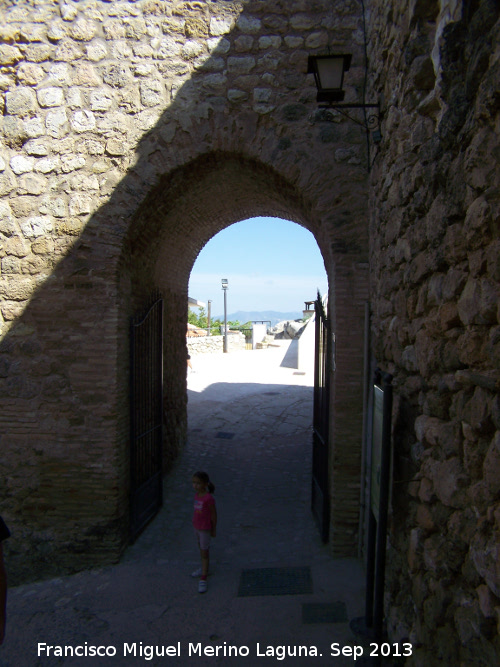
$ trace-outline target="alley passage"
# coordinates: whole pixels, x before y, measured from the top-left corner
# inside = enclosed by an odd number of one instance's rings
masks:
[[[331,643],[349,647],[354,641],[346,621],[363,613],[363,576],[359,562],[347,560],[332,560],[321,543],[310,512],[312,379],[286,365],[291,352],[285,347],[193,358],[194,373],[188,375],[189,430],[187,447],[165,480],[164,505],[158,516],[117,565],[33,585],[22,586],[10,592],[8,638],[0,653],[1,667],[48,665],[207,665],[222,664],[265,665],[281,659],[285,647],[312,647],[324,657],[317,659],[311,651],[287,665],[352,664],[352,658],[330,657]],[[215,485],[219,517],[218,534],[211,550],[211,574],[206,595],[197,593],[197,580],[189,577],[199,562],[191,525],[192,499],[191,474],[200,469],[208,472]],[[263,568],[274,568],[271,572],[292,573],[291,588],[278,595],[256,589],[257,595],[239,595],[242,573]],[[103,646],[116,648],[115,657],[38,657],[38,642],[53,646]],[[326,623],[303,614],[315,603],[334,605],[341,612],[337,620]],[[311,588],[306,592],[293,592],[294,572],[310,575]],[[171,647],[170,657],[146,657],[151,647]],[[238,647],[239,657],[228,657],[230,647]]]

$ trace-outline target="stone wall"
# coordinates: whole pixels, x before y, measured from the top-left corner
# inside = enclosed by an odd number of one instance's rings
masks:
[[[210,353],[223,352],[223,346],[224,336],[219,335],[217,336],[205,336],[194,338],[187,338],[187,346],[189,353],[193,355]],[[245,337],[241,332],[228,334],[228,350],[242,350],[246,349],[246,341]]]
[[[390,639],[410,638],[416,648],[410,665],[491,665],[499,663],[500,583],[500,294],[499,95],[500,67],[498,3],[486,0],[475,2],[417,0],[411,3],[370,1],[369,51],[372,95],[383,94],[383,138],[370,180],[370,250],[373,351],[380,366],[394,375],[394,475],[389,543],[387,605]]]
[[[363,131],[347,122],[312,124],[308,117],[316,109],[314,79],[306,74],[309,53],[324,53],[327,45],[354,52],[349,85],[352,96],[363,80],[360,3],[353,0],[333,5],[330,0],[165,1],[161,0],[20,1],[0,4],[0,84],[2,109],[0,158],[0,269],[0,358],[1,508],[17,538],[8,544],[12,580],[34,578],[118,558],[127,541],[129,481],[128,342],[130,316],[143,308],[155,287],[164,295],[165,461],[169,464],[183,446],[186,435],[186,334],[188,277],[198,253],[215,234],[238,220],[260,215],[286,218],[312,231],[325,261],[336,328],[337,373],[331,380],[338,390],[333,416],[338,443],[333,465],[338,499],[332,501],[333,552],[355,553],[361,422],[359,417],[362,377],[359,350],[353,347],[360,319],[348,294],[366,294],[368,250],[366,217],[367,197]],[[347,513],[343,489],[351,496]]]

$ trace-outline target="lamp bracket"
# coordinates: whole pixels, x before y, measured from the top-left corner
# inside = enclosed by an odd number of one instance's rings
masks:
[[[367,132],[371,131],[375,132],[380,130],[380,104],[362,104],[348,103],[346,104],[331,104],[320,107],[314,114],[312,120],[314,122],[337,122],[338,118],[336,114],[340,114],[348,118],[348,119],[364,128]],[[357,118],[346,111],[348,109],[363,109],[362,119]]]

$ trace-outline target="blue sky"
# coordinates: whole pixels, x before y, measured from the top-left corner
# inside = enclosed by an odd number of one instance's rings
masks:
[[[221,277],[229,280],[228,298],[228,314],[241,310],[249,311],[274,310],[281,312],[292,311],[302,311],[305,301],[315,300],[317,289],[323,294],[327,292],[327,278],[322,257],[313,235],[309,231],[295,223],[275,218],[253,218],[232,225],[219,233],[209,241],[200,253],[193,267],[189,284],[189,296],[205,303],[212,301],[212,316],[223,315],[223,293],[221,287]]]

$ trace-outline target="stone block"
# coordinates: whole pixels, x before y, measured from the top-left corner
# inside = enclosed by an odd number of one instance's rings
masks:
[[[17,175],[19,175],[33,171],[34,166],[35,162],[34,158],[23,156],[25,155],[16,155],[11,158],[10,162],[10,166],[13,172]]]
[[[408,565],[411,572],[414,572],[420,569],[421,562],[421,553],[422,549],[421,538],[421,531],[419,528],[411,529],[407,556]]]
[[[263,50],[271,49],[276,50],[280,48],[282,42],[282,38],[276,35],[266,36],[268,35],[259,37],[258,42],[258,49]]]
[[[131,78],[131,74],[129,66],[123,63],[111,63],[103,67],[102,73],[103,81],[114,88],[122,88],[129,84]],[[168,58],[168,55],[164,56]],[[158,57],[161,57],[157,54]]]
[[[236,89],[229,89],[227,93],[228,100],[232,102],[237,103],[245,100],[248,99],[249,95],[246,91],[244,91]]]
[[[34,114],[37,109],[37,103],[35,91],[28,87],[19,87],[14,90],[6,93],[6,109],[8,114],[24,117]]]
[[[58,107],[64,105],[64,93],[61,87],[49,87],[47,88],[43,88],[37,91],[37,95],[38,101],[41,107]]]
[[[24,301],[29,299],[35,287],[33,279],[29,278],[16,278],[12,279],[9,275],[9,277],[0,277],[0,294],[4,295],[7,300],[16,301]]]
[[[432,480],[424,476],[420,482],[418,494],[419,499],[423,502],[431,502],[434,497],[434,488]]]
[[[78,68],[73,72],[72,83],[76,86],[98,86],[102,85],[102,81],[99,75],[97,74],[96,69],[92,64],[83,62],[79,64]],[[108,70],[108,80],[112,78],[109,74]],[[112,80],[118,80],[118,75]]]
[[[464,600],[464,604],[456,609],[454,616],[455,624],[460,642],[464,646],[470,643],[473,638],[478,638],[481,634],[481,620],[478,602],[473,599],[469,598]]]
[[[0,263],[1,269],[2,274],[17,274],[21,273],[21,260],[17,257],[9,255],[2,258]]]
[[[69,209],[70,215],[75,216],[91,213],[93,207],[91,197],[85,194],[75,194],[70,197],[69,205]]]
[[[0,44],[0,65],[5,66],[14,65],[18,62],[23,58],[21,51],[18,47],[7,44]]]
[[[478,318],[480,310],[481,294],[481,289],[479,281],[473,279],[469,279],[466,284],[458,302],[458,313],[463,324],[466,325],[474,323]]]
[[[485,456],[489,445],[489,441],[484,439],[478,439],[476,433],[464,421],[462,425],[465,438],[463,442],[463,463],[465,472],[473,479],[477,480],[483,477],[482,473]]]
[[[443,420],[425,415],[420,415],[415,422],[415,430],[417,439],[425,444],[438,447],[448,456],[458,453],[460,442],[460,436],[458,423],[448,422],[444,422]]]
[[[444,331],[455,328],[461,324],[460,318],[457,305],[455,302],[447,302],[449,303],[442,304],[439,309],[439,314],[441,326]]]
[[[27,138],[34,138],[39,137],[45,134],[44,126],[41,119],[37,117],[26,119],[23,123],[23,130]]]
[[[4,320],[10,322],[16,320],[21,315],[25,308],[24,302],[19,303],[15,301],[3,301],[0,307],[0,311]]]
[[[293,14],[290,18],[290,24],[293,30],[306,31],[316,27],[316,17],[309,14],[303,13]]]
[[[46,174],[57,170],[59,166],[60,162],[58,157],[54,158],[44,158],[36,161],[34,168],[35,172]]]
[[[457,456],[445,461],[429,461],[427,473],[433,482],[433,491],[437,497],[445,506],[459,508],[463,507],[466,501],[466,490],[470,480],[463,470],[460,461]]]
[[[491,428],[490,411],[489,407],[490,403],[490,393],[483,388],[477,385],[471,398],[464,407],[461,415],[461,419],[469,424],[476,432],[488,432]]]
[[[54,58],[56,61],[67,62],[71,62],[75,61],[79,59],[83,56],[83,52],[81,47],[70,39],[63,38],[56,47]]]
[[[106,44],[100,40],[96,39],[86,46],[86,54],[88,59],[93,62],[99,62],[105,58],[108,54]]]
[[[68,133],[69,129],[68,117],[64,108],[58,108],[48,112],[45,119],[45,124],[47,132],[52,138],[60,138],[64,136]]]
[[[58,18],[52,18],[47,30],[47,37],[52,41],[56,42],[62,39],[67,36],[67,26]]]
[[[97,32],[97,25],[92,21],[88,20],[83,17],[78,17],[71,25],[69,28],[69,33],[74,40],[81,41],[91,41],[95,36]]]
[[[249,56],[247,57],[239,57],[234,56],[228,57],[227,64],[228,72],[230,73],[239,75],[244,74],[248,74],[255,67],[256,63],[255,58]]]
[[[39,84],[45,78],[46,74],[42,67],[36,64],[32,63],[22,63],[19,67],[17,71],[17,78],[20,83],[27,86],[35,86]]]
[[[93,112],[89,110],[78,110],[73,113],[70,120],[71,126],[74,131],[78,133],[86,132],[94,129],[96,125],[95,117]]]
[[[64,197],[56,197],[53,199],[49,196],[44,198],[43,198],[40,204],[39,211],[42,215],[51,215],[57,218],[64,218],[67,214],[67,205]]]
[[[435,528],[435,523],[429,506],[425,504],[419,504],[417,508],[416,519],[417,526],[426,532],[432,532]]]
[[[39,140],[31,139],[24,145],[24,149],[28,155],[32,155],[38,157],[43,157],[49,154],[49,149],[47,140]]]
[[[56,232],[58,236],[63,236],[67,235],[72,236],[78,236],[81,232],[83,228],[83,223],[80,219],[76,218],[68,218],[63,220],[56,222]]]
[[[54,244],[51,238],[41,238],[31,244],[31,249],[34,254],[41,255],[50,254],[54,249]]]
[[[231,47],[231,43],[228,39],[221,37],[215,37],[207,40],[207,46],[210,53],[222,55],[228,53]],[[237,39],[234,43],[236,44]]]
[[[45,192],[47,188],[47,178],[41,175],[29,173],[23,175],[19,178],[18,189],[18,195],[39,195]]]
[[[53,222],[51,216],[34,216],[29,218],[24,222],[19,223],[24,236],[28,239],[45,235],[49,233],[53,230]]]
[[[195,58],[201,54],[204,48],[202,44],[195,40],[188,40],[183,44],[182,49],[182,56],[187,60],[191,60]]]
[[[113,138],[106,141],[106,154],[113,156],[121,156],[127,154],[127,144],[125,141]],[[101,170],[94,169],[94,173],[101,173]],[[109,170],[107,164],[104,170],[105,171]]]
[[[254,17],[245,16],[243,13],[238,18],[236,22],[236,26],[242,33],[246,33],[255,34],[260,32],[261,28],[261,20]]]
[[[140,85],[140,96],[142,104],[147,107],[157,106],[164,103],[166,94],[165,87],[162,81],[153,79],[144,80]]]
[[[500,493],[500,431],[497,431],[486,454],[483,467],[484,480],[492,497],[498,496]]]
[[[496,618],[496,608],[498,608],[499,600],[491,591],[486,585],[482,584],[476,588],[476,592],[478,597],[479,607],[482,613],[485,618]]]

